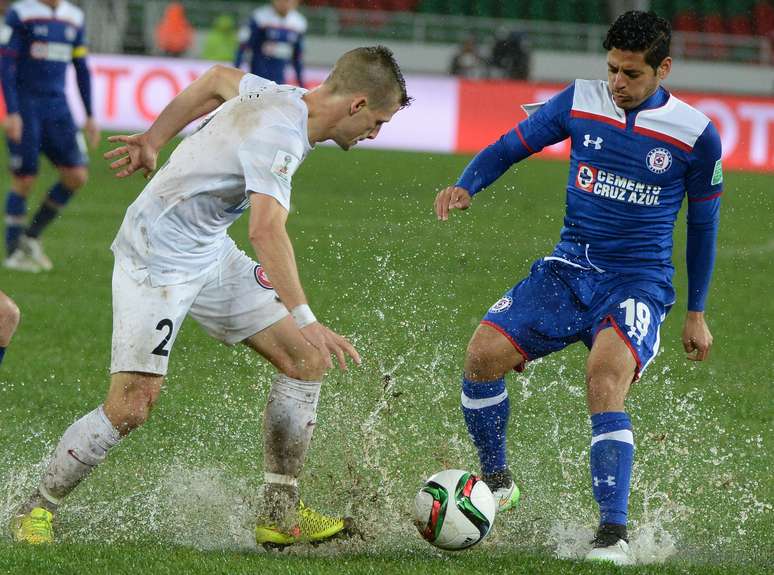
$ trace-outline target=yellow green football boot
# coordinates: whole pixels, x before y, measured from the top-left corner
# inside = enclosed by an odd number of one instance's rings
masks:
[[[514,508],[518,505],[520,497],[520,490],[514,481],[508,486],[493,490],[493,495],[497,504],[497,512],[503,512]]]
[[[31,544],[48,544],[53,543],[53,529],[52,527],[53,517],[52,513],[42,507],[37,507],[32,509],[29,513],[15,516],[11,519],[10,528],[13,539],[18,542],[23,542]]]
[[[513,479],[510,471],[507,468],[490,474],[484,474],[482,478],[492,492],[497,506],[497,512],[503,512],[514,508],[518,505],[520,498],[520,491]]]
[[[298,509],[298,523],[287,530],[282,530],[274,525],[266,524],[256,526],[255,531],[256,543],[267,548],[283,548],[298,543],[321,543],[342,534],[346,534],[351,526],[351,519],[327,516],[311,509],[300,502]]]

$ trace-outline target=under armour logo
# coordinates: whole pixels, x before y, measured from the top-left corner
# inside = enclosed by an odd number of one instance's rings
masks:
[[[594,487],[598,487],[601,483],[605,483],[610,487],[616,486],[615,477],[608,474],[607,479],[601,479],[595,476],[593,477],[593,481]]]
[[[594,144],[594,149],[599,150],[603,147],[602,146],[603,138],[598,137],[592,141],[590,134],[584,134],[584,140],[583,145],[588,148],[590,144]]]

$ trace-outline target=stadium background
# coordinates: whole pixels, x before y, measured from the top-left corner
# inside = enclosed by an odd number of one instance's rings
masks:
[[[329,377],[304,483],[310,501],[320,507],[352,511],[364,526],[364,539],[290,554],[280,561],[252,551],[247,523],[255,485],[260,482],[260,416],[270,371],[243,350],[219,347],[189,325],[180,336],[164,396],[149,425],[138,432],[65,504],[59,528],[64,545],[45,550],[17,548],[0,538],[0,572],[19,572],[43,566],[73,573],[88,564],[92,572],[406,572],[605,572],[599,568],[551,558],[577,558],[591,534],[593,506],[587,484],[588,431],[582,400],[583,350],[573,349],[535,365],[508,385],[521,402],[511,428],[511,454],[526,495],[520,512],[501,520],[490,541],[466,555],[439,555],[419,541],[407,519],[411,496],[423,477],[446,465],[476,468],[458,409],[458,372],[465,343],[482,311],[555,242],[562,214],[567,144],[558,144],[503,178],[456,226],[439,229],[430,224],[429,207],[436,189],[454,179],[470,155],[523,117],[518,104],[543,100],[574,77],[597,78],[605,74],[601,40],[613,13],[648,5],[673,20],[675,69],[666,86],[714,119],[723,138],[726,187],[717,270],[708,313],[717,343],[709,365],[686,365],[678,345],[682,298],[667,323],[660,362],[634,392],[630,406],[640,429],[632,510],[636,556],[647,565],[631,572],[764,573],[772,568],[772,390],[771,319],[772,223],[774,176],[774,4],[763,1],[671,0],[646,2],[527,0],[500,2],[492,0],[335,0],[306,2],[308,81],[320,81],[337,55],[349,47],[380,42],[394,48],[417,102],[384,128],[378,139],[345,157],[326,147],[313,153],[296,178],[291,230],[312,306],[354,340],[367,360],[364,369]],[[15,502],[33,485],[44,458],[67,424],[103,398],[109,354],[111,239],[140,183],[114,181],[95,151],[90,184],[45,240],[57,267],[50,275],[27,276],[0,271],[1,287],[19,302],[25,319],[0,373],[0,518],[4,523]],[[257,3],[185,1],[186,13],[196,32],[192,46],[181,58],[162,57],[152,36],[168,2],[129,0],[83,0],[91,42],[95,116],[102,129],[116,131],[144,129],[175,93],[213,64],[200,58],[203,39],[216,16],[227,13],[242,24]],[[530,65],[525,81],[506,80],[496,70],[477,80],[448,76],[449,61],[466,38],[474,37],[486,55],[498,36],[516,30],[528,40]],[[684,225],[679,223],[675,249],[678,291],[684,292]],[[236,241],[247,247],[244,221],[234,226]],[[72,109],[83,114],[71,77]],[[46,167],[40,187],[54,178]]]
[[[472,0],[312,0],[302,8],[310,23],[305,60],[311,67],[307,81],[314,85],[343,51],[366,42],[383,41],[393,47],[407,74],[409,91],[416,97],[416,105],[399,116],[371,146],[420,151],[475,152],[523,116],[519,108],[510,104],[544,100],[574,77],[596,78],[604,57],[601,44],[610,14],[643,2],[516,1]],[[774,4],[769,1],[660,1],[650,2],[652,8],[671,18],[676,30],[672,48],[676,64],[666,86],[714,119],[722,137],[725,168],[774,171]],[[126,57],[117,53],[158,53],[154,34],[168,1],[84,0],[91,46],[96,121],[105,129],[136,130],[144,128],[171,97],[212,63],[200,60],[204,35],[219,15],[230,14],[236,23],[245,23],[255,3],[185,1],[186,14],[196,32],[190,48],[179,58]],[[469,37],[477,40],[485,57],[496,37],[516,30],[530,47],[529,83],[477,80],[444,77],[458,45]],[[567,142],[544,151],[544,157],[567,157]],[[72,70],[69,85],[74,109],[82,114]],[[493,66],[489,75],[498,75]]]

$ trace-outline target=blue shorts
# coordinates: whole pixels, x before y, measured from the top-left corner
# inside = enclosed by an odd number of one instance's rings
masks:
[[[17,176],[34,175],[38,174],[38,159],[41,152],[57,167],[73,167],[87,164],[87,157],[84,140],[73,120],[65,97],[33,97],[28,95],[20,96],[20,112],[23,124],[22,138],[19,144],[8,140],[10,170]]]
[[[482,321],[506,336],[527,362],[560,350],[572,343],[580,340],[590,349],[597,332],[607,327],[613,327],[630,349],[637,363],[637,378],[659,351],[659,329],[674,301],[674,291],[671,285],[638,275],[595,271],[561,260],[548,258],[536,261],[531,268],[530,275],[515,286],[490,308]]]

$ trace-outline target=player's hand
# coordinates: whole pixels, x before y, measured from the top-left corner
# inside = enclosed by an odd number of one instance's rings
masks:
[[[23,122],[20,114],[16,113],[7,115],[4,121],[4,128],[8,139],[18,144],[21,141],[23,129]]]
[[[693,312],[689,311],[686,316],[682,337],[683,346],[689,360],[694,361],[702,361],[707,358],[713,342],[713,337],[705,321],[703,312]]]
[[[447,221],[450,210],[455,209],[465,210],[469,208],[471,203],[471,196],[467,190],[456,186],[451,186],[444,189],[437,194],[434,205],[435,212],[439,220]]]
[[[359,354],[348,340],[342,336],[334,332],[319,322],[315,322],[302,328],[301,332],[305,339],[320,351],[323,355],[327,368],[332,368],[333,364],[331,360],[331,354],[336,356],[338,365],[341,370],[347,371],[346,356],[349,356],[358,366],[362,362]]]
[[[158,150],[150,144],[147,133],[142,134],[109,136],[108,141],[112,143],[119,143],[124,144],[104,154],[103,157],[107,160],[119,158],[110,164],[110,168],[114,170],[116,178],[126,178],[138,170],[142,171],[146,180],[155,169],[158,154]]]
[[[87,143],[90,149],[95,149],[99,144],[100,136],[100,132],[98,127],[96,123],[93,118],[89,117],[86,120],[83,126],[83,131],[86,138]]]

